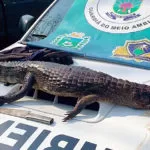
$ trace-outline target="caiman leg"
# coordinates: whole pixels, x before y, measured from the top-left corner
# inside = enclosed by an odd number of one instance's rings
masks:
[[[73,111],[71,111],[66,114],[68,116],[64,118],[63,121],[66,122],[66,121],[71,119],[81,112],[86,106],[95,102],[99,100],[100,98],[100,96],[98,95],[88,95],[81,98],[81,99],[77,101],[77,103],[74,108]]]
[[[32,74],[33,73],[28,72],[30,73],[27,73],[24,79],[23,85],[22,86],[20,90],[12,93],[13,92],[10,92],[7,94],[3,96],[0,96],[0,105],[3,105],[5,103],[10,103],[19,99],[25,96],[28,91],[32,88],[34,82],[34,78]]]

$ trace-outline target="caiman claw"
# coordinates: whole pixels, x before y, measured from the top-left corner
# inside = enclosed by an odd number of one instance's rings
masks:
[[[68,115],[63,119],[63,122],[65,122],[69,120],[70,120],[75,117],[78,113],[74,111],[71,111],[67,113],[64,115]]]
[[[73,118],[78,114],[88,105],[94,102],[98,101],[99,97],[100,99],[99,95],[88,95],[86,96],[85,96],[78,100],[78,101],[73,110],[74,111],[71,111],[65,114],[66,115],[67,115],[63,120],[63,122],[65,122]]]

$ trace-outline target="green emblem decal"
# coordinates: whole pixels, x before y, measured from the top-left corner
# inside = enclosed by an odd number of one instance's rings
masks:
[[[127,33],[139,31],[144,30],[148,28],[150,28],[150,12],[149,10],[150,0],[88,0],[87,4],[86,5],[84,13],[85,13],[85,16],[89,24],[95,28],[102,31],[112,33]]]
[[[142,0],[116,0],[116,2],[113,7],[114,12],[118,14],[123,15],[124,14],[125,15],[133,13],[137,11],[140,7],[142,3]]]
[[[87,43],[88,45],[89,40],[90,42],[90,38],[89,36],[85,36],[85,35],[84,33],[72,32],[74,33],[68,34],[60,35],[55,38],[52,42],[51,44],[52,44],[62,47],[66,47],[70,48],[79,49],[83,48]]]

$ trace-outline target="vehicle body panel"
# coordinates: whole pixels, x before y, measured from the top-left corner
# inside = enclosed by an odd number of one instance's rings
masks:
[[[78,149],[87,150],[150,150],[150,118],[149,120],[150,114],[149,110],[139,110],[107,103],[100,102],[100,108],[95,111],[88,109],[83,110],[77,117],[67,122],[62,122],[66,112],[73,109],[73,106],[67,105],[53,99],[49,101],[35,99],[26,96],[22,99],[18,101],[11,104],[7,104],[2,107],[4,107],[24,110],[29,110],[33,112],[41,115],[48,116],[54,118],[54,124],[49,126],[6,115],[0,113],[0,148],[10,149],[31,150],[29,149],[35,150],[33,149],[41,150],[56,149],[59,147],[69,149],[80,150]],[[118,64],[114,64],[92,60],[85,58],[73,57],[74,63],[73,65],[86,67],[90,68],[94,70],[101,71],[109,74],[115,77],[127,80],[145,84],[150,85],[150,79],[149,81],[150,74],[149,70],[140,69],[127,66],[123,66]],[[47,12],[47,11],[51,10],[55,17],[61,14],[60,12],[56,12],[55,8],[58,7],[59,8],[64,1],[60,0],[59,3],[53,3],[45,12],[35,23],[24,36],[20,41],[7,48],[10,49],[19,46],[26,46],[21,44],[27,41],[31,40],[31,35],[40,22]],[[0,95],[5,94],[13,87],[4,87],[1,83],[0,88]],[[53,30],[50,29],[49,34]],[[34,40],[38,40],[37,38],[33,38]],[[26,136],[25,133],[29,133]],[[63,16],[66,12],[64,11]],[[55,28],[52,24],[53,29]],[[60,21],[64,18],[62,17]]]

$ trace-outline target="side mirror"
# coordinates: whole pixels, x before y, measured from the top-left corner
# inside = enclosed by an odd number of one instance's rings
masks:
[[[34,23],[35,19],[33,16],[29,15],[25,15],[21,16],[21,17],[19,21],[19,29],[23,35],[27,30],[28,30],[33,23]]]

